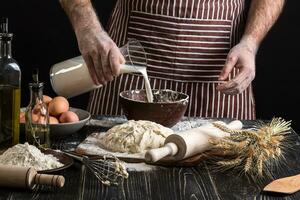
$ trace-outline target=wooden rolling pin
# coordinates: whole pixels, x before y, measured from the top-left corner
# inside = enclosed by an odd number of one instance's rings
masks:
[[[210,123],[199,127],[178,133],[172,134],[166,138],[164,147],[159,148],[150,150],[146,152],[145,156],[146,162],[156,162],[168,156],[172,156],[176,160],[181,160],[187,158],[205,151],[210,148],[209,139],[212,138],[220,138],[231,135],[213,126],[214,125]],[[240,120],[235,120],[228,124],[228,125],[223,122],[219,121],[215,122],[234,130],[242,129],[243,124]]]
[[[33,189],[35,185],[49,185],[61,188],[62,187],[64,186],[65,180],[63,176],[57,175],[38,174],[36,170],[34,168],[28,167],[20,167],[14,166],[0,165],[0,187],[9,187],[26,188]]]

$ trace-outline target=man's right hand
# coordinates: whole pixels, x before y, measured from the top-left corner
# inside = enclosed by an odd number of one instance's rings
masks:
[[[93,80],[97,85],[102,84],[106,84],[106,82],[111,81],[113,77],[119,75],[120,71],[120,65],[125,63],[125,59],[116,45],[113,41],[108,35],[102,28],[96,14],[90,1],[91,0],[59,0],[62,6],[66,12],[69,17],[76,34],[77,39],[79,48],[82,55],[87,65]]]
[[[106,32],[102,30],[98,27],[94,25],[88,26],[77,30],[76,33],[77,38],[80,51],[87,65],[94,82],[98,85],[99,84],[105,84],[109,81],[113,80],[113,77],[119,75],[120,71],[120,65],[125,62],[124,58],[119,49]]]

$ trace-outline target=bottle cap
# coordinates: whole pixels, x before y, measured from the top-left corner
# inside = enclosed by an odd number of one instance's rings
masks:
[[[32,73],[33,83],[29,83],[29,86],[33,88],[40,88],[44,86],[44,83],[43,82],[39,82],[39,72],[38,68],[34,68]]]
[[[39,69],[38,68],[34,68],[32,72],[32,77],[34,82],[38,83],[39,81],[38,77],[39,71]]]
[[[0,39],[3,40],[7,41],[11,40],[13,35],[12,33],[8,33],[8,18],[4,17],[0,17]]]
[[[0,19],[0,33],[8,33],[8,18],[2,17]]]

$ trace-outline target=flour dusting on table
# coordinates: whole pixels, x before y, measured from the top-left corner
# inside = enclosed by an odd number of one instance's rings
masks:
[[[143,171],[147,171],[158,170],[156,169],[161,168],[163,167],[153,166],[155,165],[150,165],[143,163],[125,163],[125,168],[126,166],[127,171],[138,171],[136,172]]]
[[[37,148],[34,146],[27,143],[23,144],[18,144],[8,149],[1,155],[0,156],[0,164],[5,165],[11,165],[23,167],[32,167],[34,168],[38,171],[43,170],[47,170],[61,167],[64,165],[63,164],[59,162],[57,158],[52,155],[47,155],[43,153]]]

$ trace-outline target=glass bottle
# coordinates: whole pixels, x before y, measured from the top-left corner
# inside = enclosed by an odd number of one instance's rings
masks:
[[[50,139],[49,118],[48,107],[43,101],[43,90],[44,84],[38,81],[38,74],[36,70],[33,74],[34,83],[29,83],[30,95],[30,102],[26,109],[25,114],[25,131],[26,141],[30,144],[34,145],[40,148],[50,148]]]
[[[13,145],[19,143],[19,136],[20,128],[19,130],[20,116],[20,99],[21,73],[20,68],[16,61],[12,58],[11,47],[11,43],[13,35],[12,33],[8,33],[8,18],[0,18],[0,148],[5,148]]]

